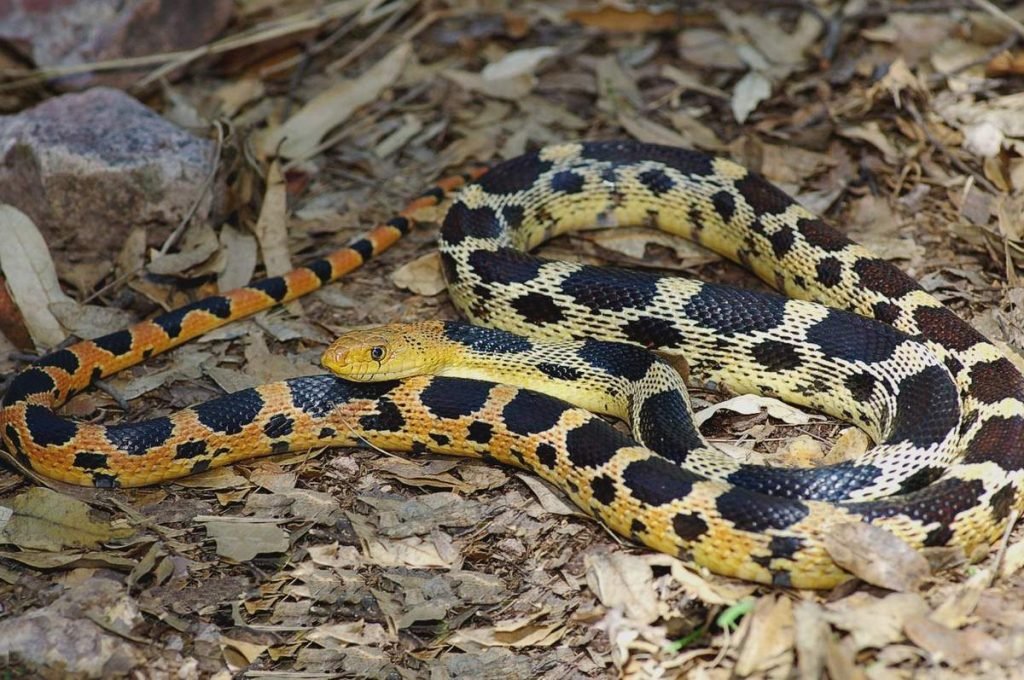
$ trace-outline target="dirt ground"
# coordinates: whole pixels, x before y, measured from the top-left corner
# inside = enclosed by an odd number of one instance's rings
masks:
[[[214,238],[214,254],[158,277],[147,270],[153,252],[175,227],[144,227],[120,252],[71,250],[54,241],[48,249],[67,294],[134,319],[216,291],[218,277],[250,260],[258,245],[265,261],[301,263],[384,221],[444,174],[562,140],[627,138],[696,148],[728,156],[760,172],[875,252],[893,261],[1020,362],[1024,333],[1019,269],[1024,205],[1024,11],[1008,2],[919,2],[621,3],[537,2],[322,2],[244,0],[222,41],[256,34],[247,48],[226,48],[180,65],[179,80],[144,82],[127,91],[171,120],[221,144],[211,217],[191,222],[175,250],[187,253]],[[617,539],[536,478],[481,462],[431,457],[413,460],[373,450],[322,450],[265,458],[151,488],[110,492],[35,481],[0,462],[0,624],[18,622],[21,636],[0,677],[61,677],[70,667],[83,676],[182,677],[593,678],[604,677],[782,678],[1024,677],[1024,551],[1012,535],[985,555],[929,554],[930,574],[883,589],[857,580],[825,594],[763,587],[718,577]],[[239,322],[121,374],[69,402],[63,413],[107,423],[155,417],[245,386],[316,372],[324,345],[343,330],[394,321],[458,317],[443,291],[434,245],[439,210],[425,210],[423,225],[378,259],[298,303]],[[857,455],[865,437],[842,423],[782,405],[697,389],[693,401],[711,440],[748,461],[811,465]],[[749,287],[762,286],[746,272],[686,243],[640,229],[565,237],[541,247],[544,256],[649,268]],[[5,69],[0,104],[11,114],[57,94],[24,65]],[[899,547],[869,543],[864,558],[908,570]],[[0,373],[15,373],[29,357],[0,336]],[[331,115],[310,122],[302,108],[314,100]],[[281,30],[314,16],[307,29]]]

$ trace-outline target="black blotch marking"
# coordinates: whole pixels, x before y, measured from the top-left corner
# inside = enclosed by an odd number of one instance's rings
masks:
[[[263,292],[277,302],[281,302],[285,297],[287,293],[287,286],[283,277],[272,277],[253,283],[248,287]]]
[[[655,349],[674,348],[682,345],[684,338],[682,333],[673,322],[662,318],[647,316],[641,316],[630,320],[622,326],[622,333],[629,340],[649,349]]]
[[[636,536],[646,532],[647,531],[647,527],[645,523],[638,519],[635,518],[631,521],[630,532],[632,536]]]
[[[446,321],[443,326],[443,331],[446,338],[474,350],[485,353],[515,354],[529,351],[533,345],[529,339],[509,332],[496,329],[490,329],[455,321]]]
[[[902,271],[898,269],[888,262],[880,259],[873,259],[866,258],[857,260],[854,264],[853,269],[858,276],[858,280],[863,287],[891,298],[898,298],[912,291],[920,290],[918,284]]]
[[[555,173],[551,178],[551,189],[555,192],[573,194],[578,193],[583,190],[585,179],[581,176],[570,170],[565,170]]]
[[[75,353],[67,349],[63,349],[51,353],[37,360],[33,364],[34,367],[54,367],[60,369],[69,374],[73,374],[80,368],[80,362]]]
[[[946,468],[938,467],[925,466],[920,469],[903,480],[900,484],[898,488],[897,494],[904,494],[919,490],[938,480],[946,471]]]
[[[1024,419],[1020,416],[1003,417],[994,416],[987,419],[974,434],[966,446],[965,463],[975,463],[994,462],[1006,471],[1020,470],[1024,465],[1024,447],[1020,446],[1024,438]]]
[[[445,280],[448,285],[458,283],[461,279],[458,268],[458,263],[455,259],[449,252],[442,250],[440,254],[443,275]]]
[[[807,243],[827,251],[841,251],[853,243],[848,238],[818,218],[800,218],[797,223],[797,227]]]
[[[546,375],[556,380],[573,381],[579,380],[583,375],[580,370],[574,367],[570,366],[545,362],[540,362],[535,365],[537,369]]]
[[[780,259],[786,255],[791,249],[795,241],[795,236],[791,228],[783,226],[771,234],[768,238],[772,246],[773,251],[776,257]]]
[[[976,364],[970,369],[971,394],[982,403],[992,404],[1007,398],[1019,398],[1024,391],[1024,380],[1009,359],[1004,357],[993,361]]]
[[[487,206],[472,208],[461,202],[456,202],[449,210],[445,218],[442,229],[443,241],[452,244],[460,244],[468,237],[472,237],[484,239],[492,239],[500,236],[503,231],[502,225],[495,210]]]
[[[724,190],[716,193],[712,196],[712,202],[716,210],[725,223],[729,223],[734,216],[736,207],[735,202],[735,197],[730,193]]]
[[[502,417],[507,430],[513,434],[528,435],[543,432],[552,428],[557,424],[561,416],[569,408],[563,403],[553,398],[539,393],[524,389],[517,392],[513,399],[507,403],[502,412]]]
[[[582,156],[595,160],[611,162],[615,165],[627,165],[646,161],[663,163],[683,173],[705,177],[715,174],[713,164],[715,158],[701,152],[669,146],[628,141],[611,141],[607,142],[587,142],[582,145]]]
[[[358,420],[361,428],[372,431],[395,432],[399,431],[405,426],[406,422],[399,409],[393,401],[385,397],[377,399],[377,413],[363,416]]]
[[[868,401],[873,395],[875,385],[877,381],[875,377],[866,373],[848,374],[844,380],[844,384],[856,401],[861,402]]]
[[[943,307],[920,307],[914,311],[914,319],[921,334],[926,338],[958,351],[965,351],[977,343],[986,341],[984,337],[960,319],[950,309]]]
[[[776,372],[795,369],[801,366],[803,362],[797,349],[792,345],[785,342],[767,339],[751,347],[750,351],[756,361],[770,371]]]
[[[992,512],[993,518],[997,521],[1005,519],[1009,514],[1013,507],[1016,494],[1013,485],[1008,483],[1001,488],[991,498],[989,502]]]
[[[46,371],[35,367],[29,367],[17,375],[11,384],[3,398],[3,406],[9,406],[24,401],[31,395],[52,393],[56,388],[56,382]]]
[[[151,449],[165,445],[173,435],[174,427],[172,421],[166,417],[162,417],[139,422],[115,425],[106,427],[106,438],[114,447],[130,456],[140,456],[148,453]]]
[[[734,181],[733,185],[756,212],[764,214],[781,214],[790,208],[796,201],[756,173],[749,172],[743,177]]]
[[[541,293],[531,292],[511,300],[511,305],[522,318],[532,324],[540,324],[557,323],[563,321],[565,317],[559,305],[550,297]]]
[[[713,328],[724,335],[747,334],[756,331],[765,331],[776,327],[783,322],[787,298],[777,295],[711,284],[705,284],[698,293],[690,298],[683,307],[683,314],[704,326]]]
[[[789,572],[781,571],[777,571],[772,573],[772,585],[775,587],[784,588],[788,588],[792,586],[792,577]]]
[[[199,421],[213,432],[227,434],[238,434],[248,425],[255,420],[264,406],[264,401],[255,389],[247,389],[197,405],[193,409]]]
[[[493,435],[493,426],[489,423],[481,421],[474,421],[468,428],[467,438],[471,441],[484,445],[489,443]]]
[[[566,449],[569,460],[578,467],[585,468],[597,468],[608,462],[615,454],[619,448],[636,444],[630,438],[616,430],[609,424],[596,417],[571,430],[566,435]]]
[[[368,383],[351,383],[331,375],[314,375],[287,380],[286,383],[290,391],[292,404],[314,418],[320,418],[328,414],[339,405],[355,399],[376,400],[392,391],[399,385],[399,381],[387,381]]]
[[[948,433],[956,430],[960,419],[959,396],[957,386],[941,366],[929,366],[916,374],[906,377],[900,384],[896,399],[896,411],[893,418],[893,429],[888,439],[892,441],[908,441],[918,447],[923,448],[942,441]]]
[[[195,462],[192,466],[190,470],[190,474],[198,474],[207,471],[210,467],[212,461],[209,459],[203,459]]]
[[[760,533],[770,529],[786,529],[809,515],[809,509],[804,503],[793,499],[772,497],[755,493],[739,488],[734,488],[722,494],[716,501],[716,507],[719,513],[739,530]]]
[[[120,483],[116,476],[97,472],[92,474],[92,479],[94,487],[99,488],[111,489],[119,487]]]
[[[681,539],[685,541],[690,541],[698,539],[705,534],[708,528],[707,522],[697,515],[690,513],[677,513],[673,518],[672,523],[675,534]]]
[[[446,194],[443,188],[439,186],[433,186],[422,193],[418,198],[432,198],[438,203],[444,201]]]
[[[536,449],[536,454],[540,463],[549,469],[555,469],[557,461],[557,453],[555,448],[551,445],[547,443],[540,443]]]
[[[109,468],[107,455],[93,452],[76,452],[73,465],[78,468],[86,470],[108,469]]]
[[[470,415],[478,411],[487,401],[491,387],[490,383],[449,378],[435,378],[421,393],[421,401],[430,412],[441,418],[454,419]]]
[[[515,229],[521,226],[525,215],[524,207],[514,204],[510,204],[502,207],[502,216],[510,229]]]
[[[276,455],[286,453],[290,451],[290,443],[287,441],[278,441],[271,444],[271,453]]]
[[[840,463],[816,468],[804,468],[796,469],[744,464],[727,476],[727,481],[736,486],[759,495],[790,499],[819,500],[845,500],[854,492],[876,483],[881,470],[872,465],[857,465],[850,461]]]
[[[264,434],[269,438],[277,438],[289,435],[293,432],[294,424],[294,419],[284,414],[279,413],[272,416],[265,424],[263,428]]]
[[[488,194],[510,194],[520,192],[532,188],[543,174],[552,168],[553,163],[539,159],[536,153],[531,153],[508,160],[495,166],[476,182]]]
[[[429,436],[440,446],[447,446],[450,442],[450,437],[444,434],[438,433],[430,433]]]
[[[648,372],[653,363],[659,361],[653,354],[640,348],[621,343],[602,341],[588,337],[584,339],[582,347],[577,352],[577,356],[591,366],[611,375],[619,375],[633,382],[642,379]]]
[[[658,277],[641,272],[603,267],[582,266],[564,279],[560,288],[578,303],[596,313],[603,311],[620,311],[628,308],[641,310],[647,307],[658,295],[657,287]]]
[[[675,187],[675,181],[663,171],[657,168],[642,171],[638,176],[638,180],[655,196],[659,196],[671,190]]]
[[[175,459],[189,459],[204,455],[207,453],[207,442],[200,440],[198,441],[191,441],[180,444],[176,447],[175,455]]]
[[[819,262],[816,269],[818,282],[827,287],[833,287],[841,283],[843,266],[841,262],[835,257],[829,256]]]
[[[78,427],[73,421],[62,418],[49,409],[38,405],[30,404],[25,406],[25,423],[27,427],[30,440],[43,447],[48,446],[60,446],[67,443],[73,439],[77,433]]]
[[[772,536],[768,546],[774,558],[791,558],[800,550],[804,547],[804,540],[799,537]]]
[[[410,449],[410,454],[415,455],[420,455],[429,452],[429,448],[424,442],[416,441],[411,444]]]
[[[501,247],[493,251],[475,250],[469,254],[468,262],[473,272],[485,283],[524,283],[535,280],[539,273],[544,261],[526,253],[507,247]]]
[[[353,241],[347,247],[358,253],[364,263],[373,257],[374,249],[372,242],[365,238],[364,238]]]
[[[333,268],[330,262],[325,259],[318,259],[306,265],[305,268],[312,272],[322,284],[328,283],[332,278]]]
[[[896,305],[889,302],[882,301],[874,304],[873,309],[874,318],[880,321],[892,325],[898,319],[901,312],[900,308]]]
[[[828,355],[852,362],[861,361],[868,363],[876,363],[889,359],[897,346],[906,338],[890,327],[878,324],[850,313],[832,310],[827,316],[810,327],[805,338],[810,342],[817,345]]]
[[[13,424],[8,423],[5,428],[5,436],[13,450],[14,453],[22,453],[22,448],[20,435]]]
[[[622,474],[624,482],[636,499],[642,503],[657,506],[685,498],[692,492],[693,484],[701,478],[661,457],[652,457],[646,459],[632,462],[625,468]]]
[[[851,512],[861,514],[864,521],[869,522],[898,515],[904,515],[925,525],[936,523],[940,526],[928,535],[924,542],[928,546],[945,545],[953,535],[951,528],[959,514],[976,506],[984,493],[984,483],[980,480],[963,480],[950,478],[941,480],[912,493],[878,500],[844,504],[843,507]]]
[[[403,235],[409,233],[412,224],[408,218],[401,216],[397,216],[388,220],[385,224],[396,229]]]
[[[93,340],[93,344],[103,350],[115,356],[120,356],[128,353],[131,349],[133,337],[130,331],[126,330],[122,330],[101,337]]]
[[[611,477],[605,474],[601,474],[593,478],[590,482],[593,498],[602,504],[607,506],[614,502],[616,495],[615,484]]]
[[[642,403],[636,426],[641,443],[671,461],[684,462],[689,452],[704,445],[699,432],[690,416],[683,396],[677,390],[668,390],[650,396]]]
[[[334,428],[326,427],[322,427],[318,434],[318,439],[326,439],[335,437],[337,433]]]
[[[198,301],[185,308],[190,312],[204,312],[220,319],[228,319],[231,315],[231,303],[229,299],[222,296],[212,296]]]

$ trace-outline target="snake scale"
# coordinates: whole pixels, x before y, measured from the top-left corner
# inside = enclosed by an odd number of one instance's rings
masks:
[[[845,390],[844,403],[872,403],[878,392],[896,388],[889,421],[875,433],[919,456],[949,445],[953,449],[901,477],[899,494],[875,499],[834,501],[774,496],[697,473],[647,448],[591,412],[528,389],[461,378],[427,375],[362,384],[327,374],[294,379],[233,393],[159,419],[108,426],[73,422],[54,409],[96,378],[116,372],[225,323],[312,291],[381,252],[412,226],[411,209],[343,249],[294,272],[204,300],[93,341],[84,341],[45,356],[15,376],[0,406],[0,434],[7,450],[25,467],[63,481],[109,487],[151,484],[256,456],[315,446],[369,444],[391,450],[472,456],[529,469],[562,489],[575,503],[618,533],[723,574],[776,585],[823,589],[850,578],[830,557],[824,545],[831,529],[842,523],[863,521],[890,530],[914,547],[953,545],[970,551],[1001,536],[1013,509],[1021,507],[1024,478],[1024,377],[1003,353],[897,269],[856,245],[759,176],[731,162],[691,151],[632,142],[590,142],[552,146],[499,164],[463,190],[445,218],[439,245],[451,299],[470,321],[541,339],[566,340],[592,336],[684,355],[693,375],[742,391],[767,391],[801,403],[830,405],[826,391]],[[789,298],[631,271],[544,260],[527,253],[542,241],[565,231],[645,224],[691,239],[750,269]],[[433,189],[412,205],[436,203],[468,176]],[[887,361],[901,366],[885,386],[869,368]],[[871,408],[842,415],[869,428],[881,418]],[[875,482],[870,466],[863,466],[849,496]],[[948,402],[942,370],[956,391],[954,402],[936,410],[935,393]],[[916,342],[935,357],[934,362],[915,352],[896,357]],[[516,345],[491,349],[515,353]]]

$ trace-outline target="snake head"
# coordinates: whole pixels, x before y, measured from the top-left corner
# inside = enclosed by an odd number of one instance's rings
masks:
[[[320,363],[327,369],[340,377],[357,382],[373,382],[397,379],[419,375],[436,375],[444,359],[443,322],[430,321],[417,323],[391,324],[374,328],[354,330],[343,334],[326,349]]]

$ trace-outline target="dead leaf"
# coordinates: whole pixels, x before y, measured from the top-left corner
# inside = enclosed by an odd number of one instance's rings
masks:
[[[447,288],[442,274],[440,256],[437,251],[432,251],[401,266],[391,276],[392,281],[397,287],[409,290],[419,295],[430,296],[438,295]]]
[[[30,334],[37,347],[52,347],[58,345],[67,335],[49,308],[49,303],[60,302],[78,305],[61,290],[54,264],[42,235],[28,216],[12,206],[0,203],[0,240],[4,245],[0,250],[0,269],[6,278],[7,286],[23,317]]]
[[[218,555],[237,562],[250,561],[260,554],[286,552],[290,546],[288,533],[276,524],[260,520],[251,520],[240,518],[231,521],[226,519],[197,517],[196,520],[204,524],[208,536],[216,541]]]
[[[792,603],[788,596],[763,596],[757,602],[748,618],[749,627],[737,660],[735,670],[736,674],[742,677],[756,673],[765,673],[774,669],[784,676],[793,663],[792,650],[794,643],[794,623]]]
[[[758,71],[751,70],[738,81],[733,91],[731,104],[734,117],[738,123],[743,123],[762,101],[770,97],[772,92],[772,86],[771,81]]]
[[[382,92],[395,82],[412,53],[412,46],[407,42],[402,42],[378,62],[357,78],[343,81],[319,94],[288,119],[283,125],[270,131],[262,140],[261,149],[266,156],[278,155],[286,159],[299,160],[308,158],[317,152],[319,143],[333,129],[345,121],[359,108],[376,100]]]
[[[83,502],[42,487],[35,487],[5,501],[5,507],[11,512],[10,517],[0,530],[0,542],[12,544],[27,550],[59,551],[65,548],[94,548],[117,538],[125,538],[133,534],[135,530],[120,523],[105,522],[94,519],[92,509]]]
[[[694,414],[694,422],[699,426],[720,411],[726,410],[745,415],[751,415],[759,413],[763,410],[770,416],[791,425],[804,425],[814,421],[824,420],[823,416],[816,414],[808,414],[777,399],[750,394],[746,394],[731,398],[700,410]]]
[[[892,590],[903,592],[916,590],[930,572],[927,560],[923,556],[894,534],[882,528],[862,522],[848,522],[831,527],[825,538],[825,548],[837,564],[868,583]]]

